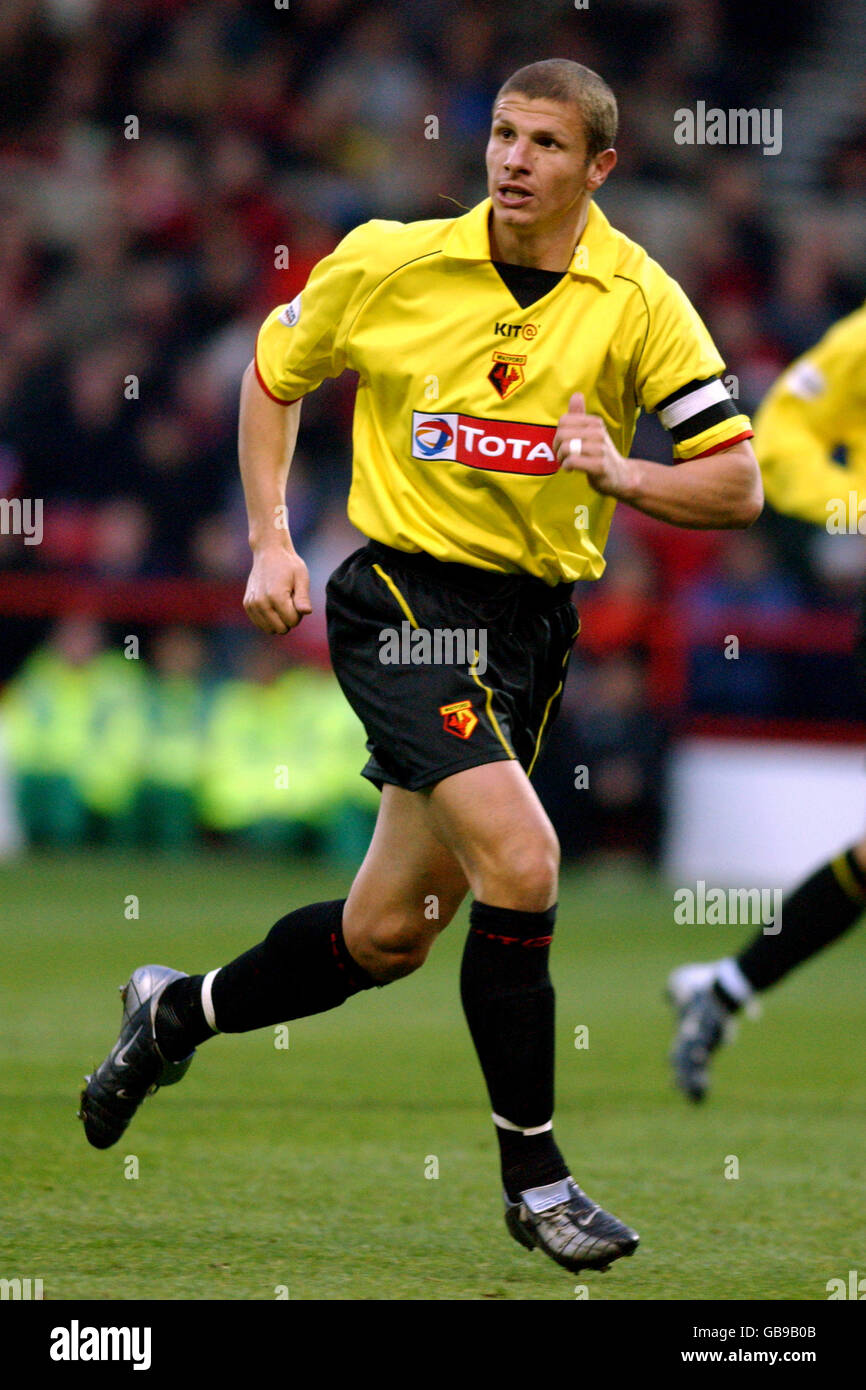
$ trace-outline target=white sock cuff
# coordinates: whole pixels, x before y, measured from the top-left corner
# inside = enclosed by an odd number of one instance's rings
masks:
[[[214,979],[218,973],[218,969],[214,969],[204,976],[201,992],[201,1000],[202,1008],[206,1021],[214,1033],[219,1032],[215,1019],[212,997],[212,987]]]
[[[716,979],[723,989],[735,1000],[742,1005],[752,998],[754,992],[753,987],[743,974],[739,966],[734,958],[725,958],[719,964],[716,974]]]
[[[545,1123],[539,1126],[528,1128],[524,1128],[508,1121],[494,1112],[492,1115],[493,1122],[498,1127],[507,1130],[521,1133],[525,1136],[531,1136],[550,1131],[554,1128],[552,1119]]]

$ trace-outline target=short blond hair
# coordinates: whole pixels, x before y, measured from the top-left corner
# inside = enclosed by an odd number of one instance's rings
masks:
[[[531,99],[543,99],[576,106],[580,113],[586,134],[588,158],[592,159],[604,150],[613,146],[618,128],[618,111],[616,99],[611,89],[599,75],[583,65],[567,59],[547,59],[522,67],[509,77],[500,89],[494,101],[494,107],[508,93],[517,92]]]

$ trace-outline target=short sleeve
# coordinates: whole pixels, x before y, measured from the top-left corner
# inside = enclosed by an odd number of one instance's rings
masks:
[[[645,283],[648,322],[636,378],[638,398],[644,409],[657,414],[662,424],[671,434],[675,458],[682,460],[715,453],[753,435],[750,420],[741,413],[719,377],[725,366],[704,323],[678,284],[653,262]]]
[[[846,431],[845,426],[850,416],[862,417],[866,399],[866,312],[862,309],[833,325],[817,345],[796,361],[782,376],[775,390],[775,395],[788,397],[794,402],[803,421],[817,429],[831,446],[844,441]]]
[[[781,376],[755,414],[755,449],[762,471],[766,499],[779,511],[826,527],[831,507],[846,498],[863,473],[866,454],[862,421],[866,418],[866,312],[862,309],[833,326],[817,345],[794,362]],[[836,462],[836,451],[841,447],[845,452],[845,465]]]
[[[338,376],[347,365],[346,346],[350,327],[359,307],[375,280],[375,270],[371,263],[371,229],[376,224],[366,223],[350,232],[332,252],[315,266],[304,289],[288,304],[278,306],[266,318],[257,336],[255,366],[260,385],[274,400],[287,405],[315,389],[325,378]]]

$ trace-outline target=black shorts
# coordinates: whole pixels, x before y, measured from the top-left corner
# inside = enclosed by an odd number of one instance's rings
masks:
[[[347,558],[327,583],[328,635],[333,668],[346,697],[365,727],[370,758],[362,773],[379,787],[385,782],[418,791],[469,767],[515,758],[531,773],[560,705],[570,653],[580,627],[571,598],[573,584],[552,587],[531,576],[503,574],[399,551],[372,541]]]

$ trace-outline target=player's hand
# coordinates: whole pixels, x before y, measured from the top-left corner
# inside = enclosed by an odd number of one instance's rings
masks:
[[[633,461],[621,456],[611,440],[604,422],[600,417],[586,414],[584,396],[576,392],[570,399],[566,413],[560,418],[552,446],[563,471],[583,471],[591,486],[599,493],[625,499],[634,491],[635,473]]]
[[[304,615],[312,612],[309,591],[309,577],[306,565],[296,553],[279,546],[256,552],[243,601],[245,610],[252,623],[263,632],[271,634],[283,634],[298,625]]]

